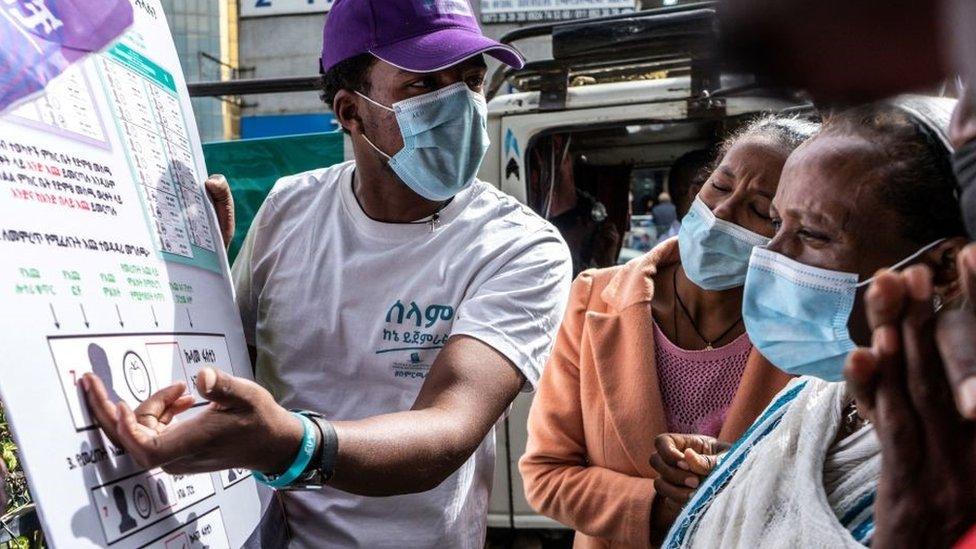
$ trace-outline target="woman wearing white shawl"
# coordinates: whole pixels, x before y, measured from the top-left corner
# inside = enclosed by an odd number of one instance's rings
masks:
[[[844,358],[856,343],[867,344],[871,335],[858,297],[878,269],[924,263],[933,269],[937,308],[958,296],[954,257],[965,241],[944,134],[954,101],[901,98],[897,103],[853,109],[829,119],[820,134],[799,148],[787,162],[770,212],[778,233],[767,248],[754,251],[746,284],[744,315],[749,333],[759,351],[778,367],[799,377],[782,392],[750,429],[721,459],[678,516],[664,543],[664,547],[856,547],[869,544],[874,527],[873,505],[880,468],[880,448],[869,420],[861,418],[841,379]],[[660,482],[667,483],[689,472],[675,467],[674,459],[665,459]]]

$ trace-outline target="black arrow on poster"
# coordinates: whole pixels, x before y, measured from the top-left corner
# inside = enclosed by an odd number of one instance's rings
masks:
[[[54,324],[57,329],[60,329],[60,324],[53,307],[53,306],[54,305],[49,303],[49,307],[54,321]]]
[[[120,307],[116,304],[115,306],[120,325],[120,327],[124,327],[124,322],[123,322],[119,308]]]
[[[80,309],[83,316],[85,327],[88,328],[90,327],[90,324],[87,318],[87,315],[85,310],[83,304],[79,304]]]

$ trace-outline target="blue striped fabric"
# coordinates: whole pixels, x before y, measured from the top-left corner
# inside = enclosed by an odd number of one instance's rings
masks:
[[[788,408],[788,404],[793,401],[806,384],[802,381],[771,403],[761,416],[724,456],[719,464],[706,479],[682,511],[662,545],[663,548],[676,549],[682,547],[688,534],[705,511],[713,497],[719,493],[734,475],[754,447],[771,432],[776,428]]]
[[[869,491],[861,496],[853,506],[846,512],[842,516],[840,520],[844,527],[851,532],[852,536],[857,541],[863,545],[870,545],[870,541],[874,530],[874,504],[876,497],[876,489],[872,486]]]
[[[851,530],[852,535],[857,542],[870,547],[875,528],[873,514],[867,517],[866,519]]]

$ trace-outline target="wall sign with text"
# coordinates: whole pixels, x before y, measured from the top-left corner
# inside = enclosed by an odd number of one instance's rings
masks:
[[[499,23],[567,20],[610,15],[632,12],[636,10],[636,0],[481,0],[481,19],[483,23]]]
[[[241,0],[241,17],[255,17],[279,15],[324,12],[328,12],[331,8],[334,0]]]

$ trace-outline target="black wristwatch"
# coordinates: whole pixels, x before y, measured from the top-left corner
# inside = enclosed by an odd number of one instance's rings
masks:
[[[318,490],[333,478],[338,452],[338,440],[336,432],[332,424],[320,414],[305,410],[295,410],[293,411],[308,418],[316,427],[317,433],[317,450],[302,475],[286,490]]]

